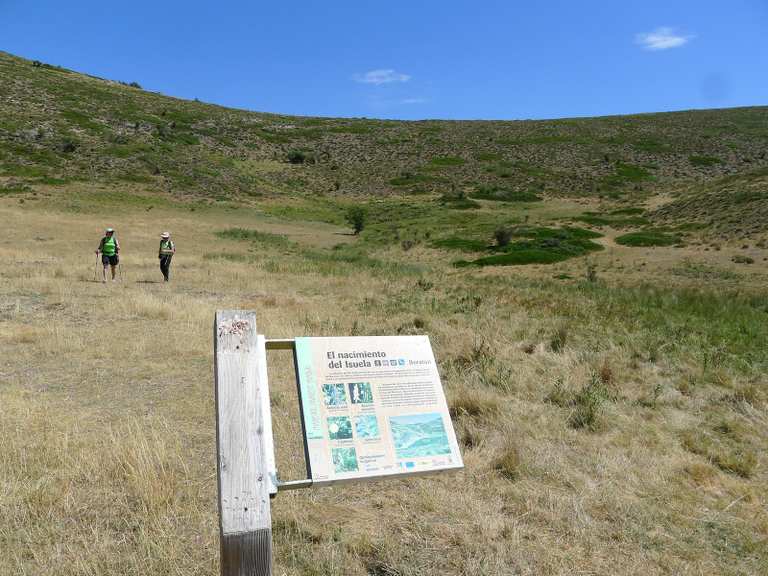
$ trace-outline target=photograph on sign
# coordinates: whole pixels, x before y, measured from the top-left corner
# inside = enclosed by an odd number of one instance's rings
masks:
[[[427,336],[382,336],[378,337],[305,337],[296,339],[296,356],[304,429],[313,483],[318,484],[357,479],[436,472],[463,468],[462,460],[430,342]]]

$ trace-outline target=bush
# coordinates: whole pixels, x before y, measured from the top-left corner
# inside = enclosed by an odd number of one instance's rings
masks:
[[[752,257],[741,255],[734,255],[731,260],[735,263],[744,264],[752,264],[754,263],[754,259]]]
[[[78,142],[70,138],[65,138],[61,141],[60,141],[57,147],[63,153],[71,153],[75,151],[78,147]]]
[[[292,150],[288,152],[287,157],[288,162],[292,164],[303,164],[305,163],[310,164],[314,164],[314,156],[306,152],[299,150]]]
[[[513,230],[511,228],[504,226],[500,226],[495,230],[493,235],[496,243],[498,247],[504,247],[508,245],[510,241],[514,234]]]
[[[364,228],[366,222],[367,216],[365,209],[360,206],[353,206],[348,209],[345,215],[345,219],[352,227],[355,234],[359,234]]]

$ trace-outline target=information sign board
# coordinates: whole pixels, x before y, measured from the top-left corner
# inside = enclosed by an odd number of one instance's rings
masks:
[[[433,472],[462,468],[463,464],[429,339],[425,336],[382,336],[378,337],[301,337],[295,339],[295,347],[304,429],[313,484]]]

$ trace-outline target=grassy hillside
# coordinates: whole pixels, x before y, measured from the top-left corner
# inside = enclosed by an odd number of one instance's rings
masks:
[[[401,247],[333,249],[344,229],[279,221],[248,209],[123,206],[110,214],[125,250],[123,282],[104,286],[94,280],[94,250],[104,218],[102,214],[79,213],[0,199],[0,447],[0,575],[48,573],[52,564],[60,576],[164,574],[212,576],[218,573],[211,324],[215,308],[256,309],[260,331],[270,336],[428,333],[433,343],[467,468],[459,474],[282,493],[273,502],[276,572],[292,576],[403,576],[541,574],[764,574],[768,569],[768,470],[764,456],[768,438],[768,299],[764,261],[745,267],[729,262],[728,250],[704,252],[675,247],[637,248],[609,244],[594,256],[592,269],[572,259],[520,275],[519,268],[453,268],[421,244],[404,253]],[[287,354],[270,356],[272,404],[280,474],[284,478],[299,478],[303,468],[292,363]],[[160,284],[156,256],[158,231],[171,228],[178,247],[171,285]]]
[[[752,575],[768,573],[768,263],[765,179],[768,108],[539,122],[403,122],[299,118],[245,112],[174,99],[0,53],[0,575],[51,573],[64,576],[166,574],[214,576],[218,562],[211,324],[216,308],[255,309],[259,331],[270,337],[428,333],[433,344],[466,466],[459,474],[280,493],[273,502],[275,574],[290,576],[628,575],[695,574]],[[295,479],[304,471],[293,369],[289,355],[270,356],[270,391],[280,476]],[[93,252],[106,225],[116,227],[123,249],[122,282],[100,284]],[[162,230],[171,230],[177,245],[170,284],[160,283],[156,249]],[[344,214],[350,206],[363,206],[367,215],[363,232],[354,236]]]
[[[768,166],[768,108],[750,108],[566,120],[498,122],[440,121],[406,122],[359,119],[320,119],[253,113],[172,98],[0,53],[0,175],[6,177],[6,188],[60,184],[80,180],[107,182],[117,187],[136,184],[141,188],[186,197],[247,200],[282,196],[320,198],[461,193],[497,201],[525,196],[602,198],[638,203],[655,191],[676,189],[679,185],[706,182]]]

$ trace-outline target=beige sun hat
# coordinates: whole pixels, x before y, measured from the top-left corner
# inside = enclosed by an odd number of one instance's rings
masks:
[[[164,232],[161,234],[161,238],[168,238],[170,237],[170,233],[168,232]]]

